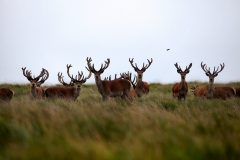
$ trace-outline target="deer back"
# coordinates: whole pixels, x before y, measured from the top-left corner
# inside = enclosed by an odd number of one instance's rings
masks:
[[[230,87],[215,87],[214,89],[213,98],[223,99],[225,100],[229,98],[234,97],[236,94],[236,92],[234,88]]]
[[[50,87],[45,90],[46,97],[49,98],[56,98],[69,99],[73,99],[76,97],[74,96],[76,88],[70,86],[68,87],[59,87],[55,86],[57,87]]]
[[[124,79],[114,79],[116,80],[106,81],[102,81],[103,87],[104,87],[104,91],[107,93],[114,92],[112,93],[117,92],[122,92],[127,90],[129,91],[131,87],[131,85],[129,81]]]
[[[202,97],[206,96],[207,93],[209,88],[209,84],[205,84],[207,85],[196,87],[198,88],[195,88],[193,92],[195,97]]]

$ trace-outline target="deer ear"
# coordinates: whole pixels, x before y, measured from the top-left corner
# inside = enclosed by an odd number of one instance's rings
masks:
[[[206,76],[210,76],[208,75],[210,74],[206,73],[205,72]]]
[[[214,77],[215,77],[219,74],[215,74]]]

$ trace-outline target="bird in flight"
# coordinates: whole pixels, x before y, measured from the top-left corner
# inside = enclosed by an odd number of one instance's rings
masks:
[[[165,50],[168,51],[171,49],[169,48],[167,49]]]

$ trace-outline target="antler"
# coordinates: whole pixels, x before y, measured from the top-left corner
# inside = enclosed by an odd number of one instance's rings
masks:
[[[89,72],[88,78],[87,76],[85,79],[82,71],[80,73],[78,70],[78,79],[76,74],[75,78],[74,79],[72,74],[72,77],[69,72],[70,67],[72,67],[71,63],[69,66],[67,63],[67,73],[68,75],[71,79],[73,83],[78,82],[80,82],[85,83],[87,79],[89,79],[91,76],[91,72],[86,66],[86,68]]]
[[[177,62],[174,64],[177,69],[178,74],[179,73],[183,72],[180,66],[179,67]],[[184,72],[188,73],[190,68],[192,67],[192,63],[190,63],[188,67],[186,65],[186,70],[185,68]]]
[[[38,76],[34,78],[32,78],[31,73],[31,71],[26,70],[26,66],[25,68],[22,68],[23,74],[30,82],[30,80],[34,80],[38,81],[40,77],[42,77],[44,75],[45,71],[44,70],[46,69],[42,68],[42,70],[39,75],[40,76]]]
[[[220,64],[221,68],[218,72],[219,67],[218,66],[216,71],[215,68],[214,66],[214,70],[212,74],[212,75],[217,76],[219,72],[220,73],[224,68],[225,66],[224,62],[223,64]],[[210,70],[210,66],[207,70],[207,68],[206,64],[202,64],[204,62],[201,62],[201,68],[204,70],[207,76],[210,74],[211,74]]]
[[[99,72],[103,73],[106,68],[108,68],[108,67],[110,63],[110,59],[108,57],[107,61],[103,61],[105,62],[104,68],[102,63],[101,65],[101,69],[100,67]]]
[[[103,73],[106,68],[108,68],[108,67],[110,63],[110,59],[108,58],[106,62],[105,60],[105,64],[104,67],[102,63],[101,65],[101,69],[100,67],[99,71],[96,71],[94,67],[94,63],[92,66],[91,63],[92,60],[91,57],[89,59],[88,56],[86,60],[87,62],[88,68],[89,68],[91,72],[96,73],[94,72],[99,72]]]
[[[149,69],[149,67],[153,61],[152,57],[151,60],[147,59],[148,63],[149,64],[144,65],[144,64],[143,62],[143,66],[141,70],[142,71],[144,72],[148,67]],[[133,62],[134,58],[132,58],[132,61],[129,57],[129,61],[131,65],[134,69],[136,71],[140,71],[139,67],[138,69],[136,62],[134,67]]]
[[[64,85],[65,86],[73,86],[75,84],[73,83],[72,82],[72,78],[71,80],[69,84],[68,85],[65,81],[64,83],[63,77],[65,76],[62,76],[62,73],[58,72],[58,81]]]
[[[183,71],[182,70],[180,66],[179,67],[177,61],[176,64],[174,64],[177,69],[178,74],[179,73]]]
[[[214,69],[213,74],[217,76],[219,72],[220,73],[224,68],[225,66],[224,62],[223,64],[220,64],[221,68],[218,72],[219,67],[218,65],[216,72],[215,70],[215,66]]]
[[[49,72],[45,69],[43,67],[44,72],[43,76],[42,76],[40,81],[38,82],[39,84],[38,83],[39,86],[45,82],[48,78],[49,76]]]

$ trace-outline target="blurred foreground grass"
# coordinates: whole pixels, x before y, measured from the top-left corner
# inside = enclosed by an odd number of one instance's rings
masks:
[[[84,85],[79,96],[75,102],[71,102],[59,99],[55,100],[42,100],[30,101],[28,96],[29,92],[29,85],[7,84],[0,85],[0,87],[7,87],[14,90],[15,94],[11,103],[0,103],[0,159],[15,159],[19,160],[38,159],[103,159],[112,160],[121,159],[125,160],[140,159],[181,159],[185,160],[192,159],[196,160],[217,159],[238,159],[240,155],[240,98],[233,98],[225,101],[221,100],[210,100],[199,98],[195,98],[191,92],[188,92],[186,101],[180,101],[172,98],[171,88],[174,84],[162,84],[156,83],[150,85],[150,94],[141,98],[136,98],[131,102],[118,99],[113,99],[103,103],[95,85]],[[228,84],[215,84],[220,86],[222,85],[236,87],[240,87],[240,83],[230,83]],[[203,85],[199,82],[190,82],[189,87],[196,85]]]

